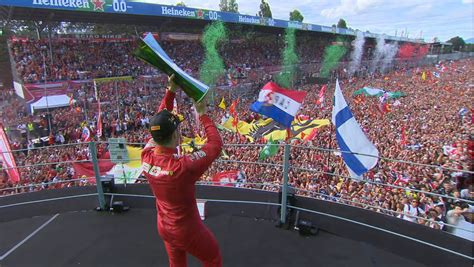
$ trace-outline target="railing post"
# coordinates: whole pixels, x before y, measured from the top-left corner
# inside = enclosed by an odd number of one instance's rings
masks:
[[[104,194],[102,185],[101,180],[99,168],[98,164],[97,153],[96,143],[94,142],[89,142],[89,149],[93,166],[95,176],[96,180],[96,184],[98,196],[99,204],[101,210],[105,210],[106,206]]]
[[[283,172],[283,176],[281,200],[281,213],[280,221],[282,224],[286,224],[287,202],[288,181],[289,163],[290,149],[290,145],[286,143],[284,147],[284,151]]]

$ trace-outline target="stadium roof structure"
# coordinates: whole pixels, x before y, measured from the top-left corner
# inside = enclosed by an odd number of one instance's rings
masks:
[[[99,23],[116,24],[119,20],[121,24],[150,25],[161,25],[172,22],[174,26],[189,26],[202,27],[213,21],[221,21],[227,23],[255,26],[264,31],[280,31],[287,28],[293,28],[303,31],[310,32],[354,36],[358,33],[354,30],[334,27],[269,18],[232,13],[186,7],[144,3],[139,0],[0,0],[0,14],[2,18],[11,19],[34,20],[44,20]],[[421,40],[376,34],[368,32],[362,32],[366,38],[377,38],[381,36],[385,39],[395,41],[418,43],[425,43]]]

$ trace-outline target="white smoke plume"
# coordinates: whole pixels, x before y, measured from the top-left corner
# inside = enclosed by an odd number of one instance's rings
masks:
[[[374,55],[371,66],[370,71],[375,72],[379,67],[380,72],[383,73],[386,69],[392,62],[398,51],[398,43],[385,43],[385,39],[383,38],[386,36],[381,36],[377,38],[377,42],[375,52],[374,50]]]
[[[374,52],[374,57],[373,57],[371,66],[370,71],[373,73],[376,69],[379,62],[383,57],[384,55],[385,37],[385,35],[379,35],[377,38],[377,42],[375,51]]]
[[[351,61],[349,67],[349,74],[351,77],[360,66],[362,58],[363,52],[363,48],[365,43],[365,39],[363,34],[361,31],[357,31],[356,39],[353,42],[353,50],[351,54]]]
[[[395,43],[387,44],[384,45],[384,54],[382,62],[381,71],[383,73],[384,73],[386,69],[392,62],[394,58],[398,51],[398,45],[395,41]]]

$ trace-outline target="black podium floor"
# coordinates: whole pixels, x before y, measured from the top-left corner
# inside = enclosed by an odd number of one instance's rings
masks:
[[[115,266],[168,266],[168,261],[164,246],[156,231],[156,216],[154,210],[142,209],[133,209],[123,214],[100,213],[93,211],[75,212],[60,214],[56,216],[45,216],[0,223],[0,267],[29,266]],[[312,237],[301,237],[297,232],[276,228],[273,222],[254,218],[225,215],[206,218],[205,223],[214,233],[220,245],[223,257],[223,266],[395,266],[424,266],[418,263],[364,243],[344,238],[324,232]],[[189,266],[200,266],[199,262],[189,255],[188,262]]]

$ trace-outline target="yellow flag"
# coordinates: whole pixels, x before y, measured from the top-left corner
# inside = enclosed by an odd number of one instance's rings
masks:
[[[425,81],[426,79],[426,74],[423,70],[422,76],[422,80]]]
[[[225,102],[224,101],[224,97],[222,97],[222,99],[219,105],[218,105],[221,109],[225,110],[226,108]]]
[[[129,158],[130,161],[126,164],[128,167],[133,168],[140,168],[141,166],[141,155],[142,149],[138,147],[134,147],[130,146],[127,145],[126,147],[128,152]]]

